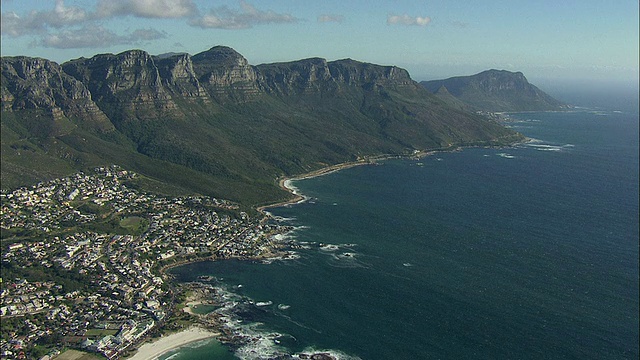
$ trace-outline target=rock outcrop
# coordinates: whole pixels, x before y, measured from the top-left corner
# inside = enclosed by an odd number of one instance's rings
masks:
[[[197,54],[192,57],[194,68],[200,82],[207,90],[210,96],[219,101],[225,102],[230,101],[242,102],[252,99],[259,94],[260,90],[257,81],[257,75],[254,67],[250,65],[244,57],[231,48],[223,46],[216,46],[204,52]]]
[[[1,92],[2,100],[1,107],[2,111],[42,110],[47,116],[43,117],[42,121],[59,121],[64,118],[75,120],[75,125],[85,125],[101,132],[106,132],[114,130],[113,125],[108,118],[92,100],[90,92],[82,82],[64,72],[60,65],[54,62],[40,58],[18,57],[3,57],[2,62],[2,71]],[[62,131],[58,125],[49,128],[55,133]]]

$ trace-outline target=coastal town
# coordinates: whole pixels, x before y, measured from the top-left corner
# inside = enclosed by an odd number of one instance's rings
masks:
[[[176,312],[176,300],[179,290],[165,271],[170,267],[194,261],[232,258],[257,259],[285,254],[290,243],[281,235],[292,229],[259,212],[250,216],[232,202],[205,196],[167,197],[140,192],[135,186],[137,174],[113,165],[15,190],[1,193],[0,224],[2,240],[0,291],[0,315],[3,323],[0,337],[0,359],[50,359],[69,348],[95,353],[110,359],[120,358],[144,339],[159,332]]]

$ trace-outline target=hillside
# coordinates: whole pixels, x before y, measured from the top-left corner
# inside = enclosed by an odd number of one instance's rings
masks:
[[[522,136],[489,120],[449,106],[411,79],[405,70],[392,66],[381,66],[347,59],[329,62],[320,58],[254,66],[232,48],[218,46],[196,55],[172,54],[155,57],[141,50],[76,59],[60,65],[46,59],[22,57],[2,57],[1,107],[2,111],[2,188],[9,188],[24,185],[97,165],[117,164],[142,174],[159,192],[207,194],[254,205],[282,200],[290,195],[277,188],[276,178],[308,172],[329,165],[381,154],[407,154],[415,150],[444,149],[468,145],[497,145],[513,142]]]
[[[453,77],[444,80],[422,81],[422,85],[441,99],[451,105],[459,107],[462,102],[470,110],[477,110],[498,112],[511,111],[542,111],[567,109],[566,105],[548,95],[534,85],[530,84],[521,72],[511,72],[503,70],[488,70],[472,76]]]

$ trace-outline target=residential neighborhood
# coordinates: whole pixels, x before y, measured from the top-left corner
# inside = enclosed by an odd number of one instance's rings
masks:
[[[272,255],[287,246],[283,237],[277,235],[292,230],[266,215],[249,215],[232,202],[204,196],[169,198],[140,192],[130,185],[137,175],[115,166],[98,168],[92,173],[79,173],[72,176],[1,194],[0,225],[2,232],[2,274],[0,280],[0,315],[3,323],[0,338],[0,359],[38,358],[54,355],[66,346],[100,354],[109,359],[119,358],[124,351],[161,327],[174,310],[176,290],[165,270],[172,266],[192,261],[231,258],[255,258]]]

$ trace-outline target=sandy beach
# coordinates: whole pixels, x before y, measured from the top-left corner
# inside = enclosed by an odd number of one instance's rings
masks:
[[[306,200],[304,196],[298,193],[295,188],[291,186],[290,182],[293,181],[306,179],[324,175],[341,170],[362,165],[369,165],[375,163],[375,161],[381,160],[389,157],[389,155],[379,155],[381,156],[368,158],[369,159],[342,163],[325,167],[308,173],[290,177],[284,177],[279,179],[278,184],[282,189],[287,191],[295,196],[288,200],[272,204],[257,207],[258,211],[263,212],[267,209],[287,205],[299,203]]]
[[[210,331],[199,327],[190,327],[189,329],[162,337],[150,343],[144,343],[134,355],[127,360],[149,360],[156,359],[162,355],[172,350],[193,342],[214,337],[219,334]]]

